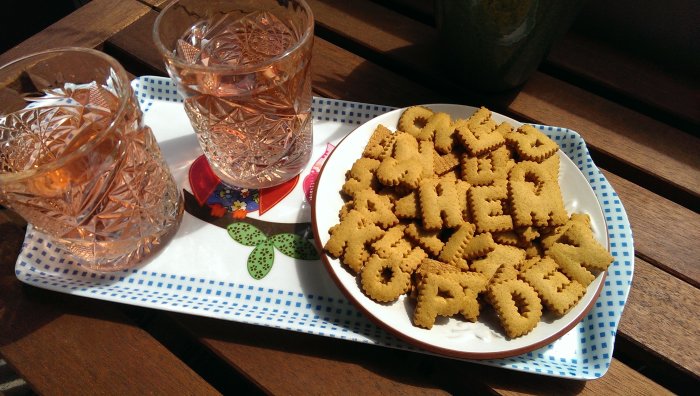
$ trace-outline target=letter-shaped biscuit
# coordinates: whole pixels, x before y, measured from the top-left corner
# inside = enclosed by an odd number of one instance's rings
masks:
[[[488,282],[484,276],[480,274],[471,272],[460,272],[459,275],[460,279],[459,280],[461,286],[463,287],[464,297],[459,313],[468,321],[475,322],[478,318],[480,311],[480,306],[477,299],[480,293],[486,290]]]
[[[463,258],[470,260],[487,255],[490,252],[494,250],[497,246],[493,238],[491,233],[487,232],[477,234],[471,239],[465,247],[462,253]]]
[[[531,125],[526,124],[511,133],[505,135],[507,143],[514,148],[521,158],[531,161],[541,162],[556,153],[559,146],[546,135]]]
[[[386,158],[382,161],[377,170],[377,176],[381,183],[387,186],[398,186],[400,185],[411,188],[416,188],[424,175],[428,177],[432,176],[433,172],[433,150],[432,142],[425,141],[421,142],[420,151],[418,142],[412,135],[405,133],[401,133],[396,136],[394,144],[392,156]]]
[[[398,218],[403,219],[416,219],[419,215],[419,210],[420,206],[419,202],[418,191],[412,190],[411,192],[404,196],[396,200],[394,207],[394,212]]]
[[[513,223],[512,218],[509,214],[504,214],[504,208],[507,204],[508,192],[506,182],[497,183],[492,186],[481,186],[471,187],[468,193],[469,205],[471,209],[472,219],[477,227],[477,232],[495,232],[513,230]]]
[[[565,208],[558,182],[552,179],[550,173],[538,163],[530,161],[524,161],[517,164],[511,169],[508,183],[513,221],[515,227],[532,226],[551,226],[564,224],[569,218]]]
[[[585,292],[585,288],[577,281],[568,279],[563,273],[559,271],[556,263],[550,257],[544,257],[532,265],[525,271],[520,274],[521,278],[531,285],[537,292],[546,307],[560,317],[570,310],[580,299]]]
[[[380,162],[380,161],[370,158],[360,157],[353,165],[350,171],[346,175],[346,181],[342,187],[342,191],[352,197],[358,192],[367,189],[372,188],[376,190],[378,183],[375,174]]]
[[[456,266],[467,271],[468,265],[463,256],[464,250],[468,246],[474,235],[475,227],[473,224],[465,222],[461,224],[449,238],[440,253],[439,258],[442,262],[448,263]]]
[[[423,129],[424,134],[433,137],[435,148],[439,153],[446,154],[452,152],[454,137],[453,139],[454,129],[450,116],[445,113],[436,113],[429,119],[427,124]]]
[[[371,245],[374,250],[375,254],[382,258],[387,258],[395,256],[400,259],[400,264],[401,270],[410,274],[415,270],[423,259],[428,255],[418,246],[415,247],[403,237],[406,226],[402,225],[397,225],[387,230],[383,236]]]
[[[400,263],[400,266],[403,271],[410,274],[414,273],[416,269],[424,259],[428,258],[428,254],[419,246],[415,246],[404,256]]]
[[[516,266],[511,263],[503,263],[497,270],[494,274],[489,283],[490,285],[516,279],[518,278],[519,272],[516,267]]]
[[[491,280],[501,266],[506,265],[514,265],[517,269],[525,258],[525,254],[523,250],[510,246],[496,245],[485,257],[474,260],[470,265],[470,269],[476,272],[483,274],[487,280]]]
[[[400,265],[401,258],[397,256],[393,256],[389,258],[382,258],[376,255],[372,255],[369,259],[367,263],[362,269],[360,273],[360,279],[362,287],[367,296],[379,302],[388,302],[396,300],[402,294],[409,290],[410,284],[410,274],[401,270]]]
[[[419,154],[418,159],[421,163],[423,167],[422,172],[422,178],[429,178],[434,176],[434,162],[435,152],[434,145],[432,141],[419,141]]]
[[[518,246],[520,243],[520,239],[517,233],[513,229],[508,231],[496,232],[492,233],[493,238],[496,243],[504,245],[513,246]]]
[[[433,178],[422,180],[419,186],[419,194],[422,222],[424,228],[428,230],[434,230],[442,228],[453,228],[459,226],[463,221],[462,212],[460,208],[455,183],[449,180],[443,181]]]
[[[417,303],[414,313],[414,324],[429,329],[434,325],[437,316],[452,316],[458,313],[462,314],[467,320],[476,321],[479,311],[478,294],[486,288],[486,282],[480,274],[461,272],[446,272],[441,274],[429,273],[424,277],[418,286]]]
[[[377,127],[371,136],[363,152],[362,156],[364,157],[381,160],[391,155],[391,151],[394,143],[395,135],[391,130],[380,124]]]
[[[369,256],[366,245],[368,245],[382,236],[384,231],[365,218],[361,213],[355,210],[351,210],[339,223],[329,229],[330,237],[323,248],[332,256],[336,258],[340,258],[343,263],[347,265],[356,273],[360,271]]]
[[[417,297],[417,289],[428,274],[433,273],[439,274],[448,273],[457,273],[462,271],[460,269],[453,265],[429,258],[424,258],[419,264],[419,266],[414,270],[413,277],[415,287],[412,291],[411,296],[415,300]]]
[[[460,269],[453,265],[440,261],[428,258],[421,261],[414,274],[416,278],[416,284],[420,284],[427,274],[432,273],[442,274],[445,273],[452,273],[461,272]]]
[[[545,254],[553,259],[559,266],[561,270],[569,278],[578,282],[584,286],[588,286],[596,277],[590,270],[601,271],[605,271],[614,259],[606,249],[598,243],[594,237],[591,229],[582,221],[570,221],[570,225],[566,231],[546,250]]]
[[[457,152],[449,152],[441,156],[437,151],[437,146],[435,146],[436,150],[434,156],[433,163],[435,175],[441,176],[452,170],[457,168],[460,164],[460,154]]]
[[[504,123],[497,126],[491,117],[491,112],[487,109],[481,106],[469,119],[456,122],[454,127],[456,135],[472,156],[478,156],[495,149],[501,146],[505,143],[504,134],[509,133],[511,128],[508,124]]]
[[[457,196],[457,200],[459,208],[462,213],[462,217],[465,222],[471,222],[471,216],[469,211],[468,196],[468,192],[471,186],[468,182],[458,179],[455,182]]]
[[[590,218],[588,214],[582,213],[572,213],[568,221],[563,225],[554,228],[551,233],[544,235],[541,239],[542,244],[545,250],[550,248],[554,243],[559,242],[565,232],[575,223],[582,223],[586,228],[590,228]]]
[[[526,334],[536,327],[542,315],[542,307],[540,299],[536,291],[527,283],[518,279],[513,279],[498,283],[489,286],[487,293],[488,298],[495,310],[506,333],[509,338],[514,338]]]
[[[438,256],[444,245],[439,236],[440,231],[427,231],[420,227],[415,223],[409,223],[405,230],[405,235],[412,241],[418,245],[430,254],[434,256]]]
[[[371,245],[374,252],[381,258],[387,258],[393,255],[397,255],[401,257],[407,254],[411,249],[411,244],[404,239],[404,231],[407,226],[400,224],[390,228],[378,239]]]
[[[555,153],[543,161],[542,160],[541,164],[550,174],[553,180],[558,182],[559,178],[560,162],[560,155]]]
[[[397,127],[399,131],[408,133],[417,138],[421,135],[422,130],[426,125],[430,117],[434,114],[432,110],[422,106],[413,106],[406,109],[400,116]],[[430,138],[432,138],[431,134]]]
[[[488,185],[492,184],[497,180],[506,178],[509,170],[515,162],[510,159],[508,150],[504,147],[501,147],[480,157],[474,157],[466,155],[461,157],[461,165],[462,179],[473,185]]]
[[[356,193],[353,202],[353,208],[361,213],[370,221],[384,229],[386,229],[397,224],[399,221],[394,212],[393,214],[391,201],[389,197],[384,195],[380,195],[370,189],[366,189]]]

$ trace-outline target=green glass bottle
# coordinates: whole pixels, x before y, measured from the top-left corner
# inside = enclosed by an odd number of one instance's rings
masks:
[[[444,68],[455,74],[455,79],[479,90],[492,92],[508,90],[524,83],[537,68],[556,38],[567,30],[584,4],[584,0],[436,0],[436,22],[438,27]]]

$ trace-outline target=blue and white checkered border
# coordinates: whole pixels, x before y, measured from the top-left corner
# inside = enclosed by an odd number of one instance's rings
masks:
[[[238,283],[148,271],[147,267],[110,274],[96,274],[84,270],[45,236],[29,228],[16,265],[16,275],[21,281],[39,287],[77,295],[147,307],[260,325],[404,349],[416,350],[375,325],[365,317],[347,300],[279,288],[260,287],[250,283]],[[615,335],[632,280],[634,264],[634,250],[630,224],[620,199],[604,176],[593,163],[583,139],[574,131],[564,128],[535,125],[559,144],[563,152],[570,157],[587,178],[603,209],[606,219],[611,250],[615,260],[610,267],[600,296],[591,311],[572,331],[579,335],[580,347],[576,352],[562,350],[555,342],[538,350],[515,357],[475,362],[516,370],[566,378],[593,379],[602,376],[610,365]],[[394,108],[385,106],[320,98],[315,97],[312,104],[314,120],[359,125]],[[132,86],[143,110],[147,111],[160,102],[182,102],[170,79],[146,76],[133,81]]]

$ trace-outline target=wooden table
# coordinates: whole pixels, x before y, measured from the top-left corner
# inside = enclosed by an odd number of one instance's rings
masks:
[[[669,59],[665,63],[622,43],[604,39],[586,26],[607,13],[584,12],[574,28],[552,48],[546,60],[524,86],[504,94],[482,94],[454,84],[429,55],[429,47],[437,41],[430,2],[387,0],[373,2],[357,1],[310,0],[317,22],[312,66],[314,94],[331,98],[399,106],[420,103],[450,102],[484,106],[523,121],[568,127],[579,132],[587,142],[594,159],[621,198],[629,216],[635,238],[635,272],[630,296],[620,323],[611,367],[604,377],[590,381],[566,380],[494,368],[467,362],[286,331],[74,297],[24,285],[14,277],[14,264],[23,240],[25,223],[7,209],[0,210],[0,355],[36,393],[168,394],[249,393],[302,394],[431,394],[479,392],[506,394],[535,393],[625,393],[654,394],[683,391],[687,386],[697,385],[700,372],[700,264],[700,214],[700,139],[700,93],[696,68],[694,76]],[[23,54],[53,47],[70,45],[98,48],[116,57],[132,75],[165,75],[163,64],[152,43],[150,30],[164,0],[95,0],[0,56],[2,64]]]

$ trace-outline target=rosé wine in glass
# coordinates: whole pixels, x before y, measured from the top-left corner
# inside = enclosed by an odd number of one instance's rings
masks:
[[[312,149],[312,134],[310,61],[313,32],[313,16],[304,1],[230,1],[216,2],[181,0],[170,5],[159,15],[154,28],[154,37],[165,58],[167,68],[184,100],[184,107],[213,171],[228,185],[245,188],[263,188],[280,184],[298,175],[308,163]]]
[[[126,74],[116,61],[96,51],[68,48],[32,55],[0,68],[3,79],[4,89],[12,93],[0,99],[0,203],[9,207],[25,218],[36,229],[49,235],[54,242],[77,258],[83,267],[96,271],[114,271],[133,267],[162,247],[174,235],[180,222],[183,209],[181,194],[170,173],[150,128],[144,125]]]

